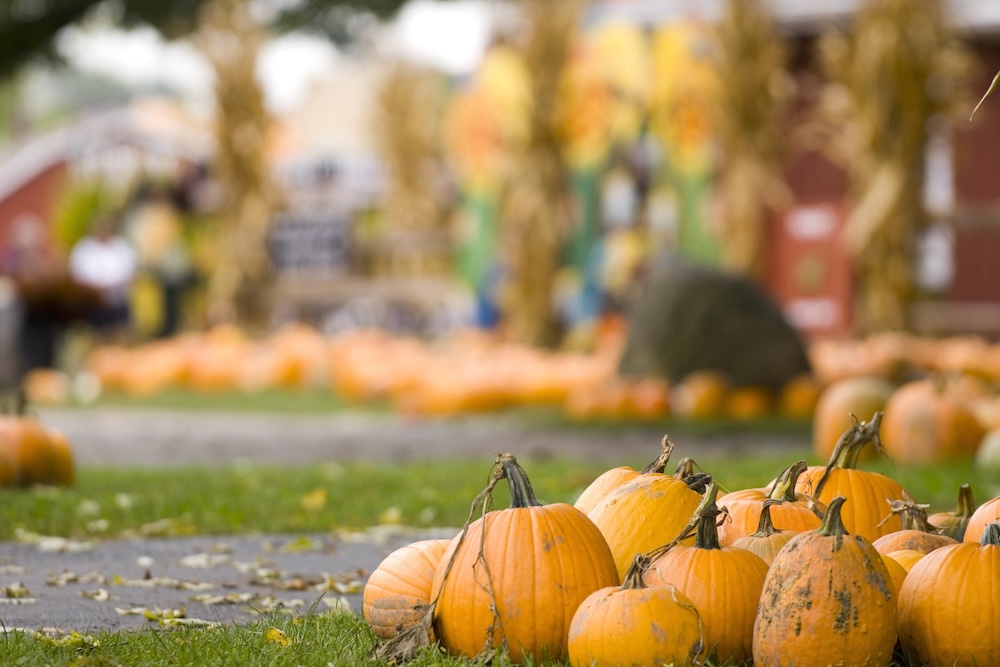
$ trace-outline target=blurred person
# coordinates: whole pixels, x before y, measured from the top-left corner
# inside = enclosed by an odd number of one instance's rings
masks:
[[[130,243],[117,233],[115,221],[109,217],[103,216],[97,219],[90,234],[81,238],[73,248],[69,260],[70,274],[74,280],[97,291],[101,299],[100,306],[93,311],[88,319],[101,336],[118,341],[127,335],[130,322],[130,290],[136,274],[137,264],[136,254]]]

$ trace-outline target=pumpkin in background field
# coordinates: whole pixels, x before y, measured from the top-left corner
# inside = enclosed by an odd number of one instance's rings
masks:
[[[649,561],[638,555],[629,570],[621,587],[608,587],[595,592],[582,602],[572,620],[568,640],[569,661],[572,667],[612,667],[623,664],[638,665],[672,665],[701,664],[705,655],[705,647],[699,613],[690,599],[671,586],[646,586],[641,575]]]
[[[702,370],[693,372],[684,377],[680,383],[674,388],[672,406],[677,414],[683,417],[691,419],[712,419],[721,417],[724,413],[731,383],[729,378],[723,372],[710,370]]]
[[[51,483],[53,476],[53,447],[47,432],[39,422],[31,417],[11,415],[2,415],[0,419],[0,441],[13,457],[15,470],[18,471],[17,484],[22,486]]]
[[[825,506],[838,495],[846,497],[850,501],[843,511],[842,519],[847,531],[871,541],[901,528],[901,519],[894,514],[883,521],[888,511],[887,501],[905,500],[905,491],[898,482],[882,474],[855,469],[862,449],[871,444],[880,449],[879,429],[883,413],[876,413],[871,422],[857,422],[841,436],[827,466],[811,466],[799,478],[796,490],[811,496]]]
[[[820,395],[815,408],[813,427],[813,451],[822,460],[828,460],[840,436],[852,426],[852,414],[861,420],[867,420],[876,412],[883,410],[895,387],[886,379],[879,377],[857,377],[839,380],[829,385]],[[870,457],[872,452],[864,452]]]
[[[774,559],[765,581],[754,629],[753,659],[756,666],[794,665],[798,667],[826,667],[831,664],[885,666],[890,664],[896,640],[896,601],[888,569],[870,542],[860,536],[849,534],[840,517],[846,498],[839,496],[829,503],[821,528],[795,536]]]
[[[74,457],[71,445],[62,433],[53,429],[45,429],[50,441],[52,456],[50,468],[50,478],[48,483],[59,486],[71,486],[75,479],[75,470]]]
[[[450,543],[451,539],[431,539],[418,541],[395,550],[385,558],[369,577],[363,592],[363,615],[371,626],[375,635],[383,639],[390,639],[409,627],[418,623],[430,602],[431,589],[436,571],[444,553]]]
[[[914,565],[907,576],[899,595],[899,638],[904,651],[913,664],[946,665],[953,667],[968,667],[1000,664],[1000,600],[995,592],[995,584],[1000,578],[1000,523],[994,522],[987,525],[979,542],[965,542],[939,549],[927,555]]]
[[[20,471],[17,466],[17,459],[9,441],[0,438],[0,488],[4,488],[18,485],[20,482]]]
[[[695,544],[688,546],[679,543],[660,555],[650,554],[651,562],[644,576],[646,585],[671,585],[691,600],[701,617],[706,654],[718,664],[739,664],[751,658],[754,620],[768,566],[761,558],[747,550],[731,547],[723,547],[719,544],[716,523],[720,511],[715,502],[719,484],[712,482],[691,520],[696,522]]]
[[[565,659],[570,622],[580,603],[596,590],[619,584],[614,560],[599,530],[577,509],[563,502],[544,506],[536,501],[527,476],[511,454],[499,455],[494,475],[508,479],[511,508],[489,512],[469,525],[467,530],[452,541],[441,561],[433,583],[431,599],[436,601],[433,629],[444,647],[453,655],[475,656],[505,642],[515,663],[529,658]]]
[[[1000,497],[996,497],[979,506],[970,518],[962,541],[967,542],[979,542],[982,537],[983,531],[987,525],[993,522],[1000,521]]]
[[[783,530],[788,530],[794,533],[815,529],[820,523],[819,517],[814,513],[807,495],[796,490],[796,485],[799,478],[807,469],[807,463],[803,460],[793,464],[783,471],[769,488],[749,489],[731,492],[719,499],[719,505],[727,509],[728,515],[719,527],[719,539],[722,546],[731,546],[738,540],[751,534],[759,528],[759,523],[764,504],[771,501],[770,515],[772,520]]]
[[[734,388],[728,392],[724,402],[724,413],[728,418],[739,421],[745,421],[764,418],[772,413],[774,398],[771,392],[766,387],[748,386]]]
[[[953,538],[957,541],[964,541],[966,528],[977,507],[975,503],[970,485],[966,483],[959,488],[957,509],[952,512],[941,512],[933,514],[928,517],[928,522],[937,528],[943,534]]]
[[[906,384],[895,391],[885,406],[885,415],[883,420],[882,441],[887,454],[895,461],[904,464],[929,463],[973,458],[985,432],[972,410],[950,392],[942,380],[923,380]]]
[[[599,503],[613,491],[642,474],[663,474],[674,446],[665,435],[661,441],[661,451],[658,457],[639,472],[630,467],[624,466],[611,469],[598,476],[581,494],[573,506],[587,514]]]
[[[873,544],[879,553],[886,554],[901,550],[914,550],[928,553],[938,548],[957,543],[955,539],[938,533],[936,528],[928,522],[925,510],[926,506],[915,503],[908,495],[901,501],[894,501],[890,504],[892,513],[899,516],[901,520],[901,529],[878,538]]]
[[[668,417],[670,412],[669,387],[665,381],[655,378],[644,378],[631,383],[628,390],[627,413],[629,417],[644,421],[653,421]]]
[[[812,374],[803,374],[793,378],[782,387],[777,399],[777,410],[780,415],[788,419],[805,421],[813,419],[822,389],[817,379]]]

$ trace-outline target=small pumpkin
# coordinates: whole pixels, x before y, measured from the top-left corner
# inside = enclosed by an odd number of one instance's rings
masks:
[[[513,662],[522,662],[530,656],[564,660],[570,623],[581,601],[600,588],[618,585],[619,581],[613,557],[599,530],[581,511],[565,503],[542,505],[536,500],[528,478],[512,454],[499,454],[492,478],[507,480],[510,492],[510,508],[489,512],[475,521],[451,542],[437,570],[432,588],[434,630],[442,645],[453,655],[474,656],[505,644]]]
[[[928,517],[928,522],[937,528],[941,534],[947,535],[958,541],[963,541],[968,523],[975,511],[976,506],[970,484],[966,483],[960,486],[958,493],[958,502],[956,510],[952,512],[941,512],[933,514]]]
[[[982,537],[983,531],[987,524],[1000,520],[1000,496],[987,501],[976,509],[970,518],[962,541],[969,542],[979,542]]]
[[[769,567],[776,555],[792,537],[802,531],[783,530],[775,528],[771,518],[771,512],[775,505],[782,501],[768,500],[763,503],[760,513],[760,517],[757,529],[754,533],[736,540],[731,546],[747,550],[760,557]]]
[[[51,448],[50,477],[48,483],[59,486],[71,486],[75,479],[75,467],[73,450],[68,440],[63,433],[54,429],[46,428]]]
[[[621,587],[607,587],[595,592],[582,602],[572,620],[568,640],[569,663],[574,667],[611,667],[624,664],[639,665],[702,664],[706,652],[699,613],[691,600],[671,586],[647,586],[642,578],[649,560],[637,554]]]
[[[871,541],[901,528],[901,520],[896,515],[883,522],[886,501],[903,500],[905,491],[898,482],[882,474],[856,469],[859,455],[867,444],[875,445],[876,451],[881,451],[881,441],[878,435],[883,413],[876,413],[870,422],[856,421],[839,439],[827,466],[811,466],[799,478],[795,490],[811,496],[816,501],[825,507],[838,494],[852,501],[844,508],[842,519],[848,532]]]
[[[611,550],[619,575],[623,578],[636,554],[644,554],[671,541],[679,535],[687,525],[692,513],[701,501],[701,496],[684,481],[670,475],[653,472],[638,476],[614,490],[587,515],[599,529]],[[687,539],[687,543],[693,543],[693,536]]]
[[[841,435],[852,426],[851,415],[856,415],[863,419],[883,409],[895,388],[893,384],[881,377],[866,377],[862,376],[836,380],[824,389],[817,401],[813,423],[813,450],[821,460],[828,460]]]
[[[44,427],[34,418],[18,414],[0,416],[0,448],[6,449],[14,463],[14,469],[17,473],[15,483],[23,487],[35,484],[51,484],[54,476],[53,466],[54,450],[51,440]]]
[[[662,555],[656,551],[650,554],[652,561],[644,577],[647,585],[672,585],[691,600],[700,613],[707,653],[717,664],[742,663],[751,657],[754,620],[768,566],[761,558],[747,550],[720,546],[715,520],[721,512],[716,503],[719,485],[713,481],[692,517],[696,538],[693,546],[680,544],[669,546]]]
[[[830,501],[824,521],[818,529],[795,536],[774,559],[764,584],[754,630],[753,657],[757,666],[792,665],[799,667],[825,667],[831,664],[884,666],[890,663],[896,641],[896,605],[889,571],[874,547],[862,536],[849,534],[842,519],[842,509],[847,498],[838,496]]]
[[[783,529],[796,533],[814,529],[820,525],[820,518],[814,511],[809,496],[794,489],[798,480],[808,467],[804,460],[793,464],[783,471],[770,487],[736,491],[725,495],[719,499],[719,505],[726,508],[728,514],[719,527],[719,541],[724,546],[731,546],[738,540],[751,534],[758,529],[763,505],[769,501],[781,501],[772,503],[770,512],[773,521]]]
[[[888,570],[894,596],[897,596],[900,589],[907,575],[908,571],[897,561],[887,554],[880,554],[883,562]]]
[[[941,547],[957,543],[955,539],[938,533],[936,528],[929,523],[924,509],[929,506],[916,504],[907,494],[906,500],[897,500],[890,503],[891,515],[898,515],[901,520],[901,530],[879,537],[873,544],[878,552],[883,554],[906,549],[920,551],[927,553]]]
[[[993,592],[993,582],[1000,580],[1000,522],[991,522],[984,528],[980,542],[965,542],[941,548],[927,555],[914,565],[905,580],[899,595],[899,638],[904,651],[914,664],[946,665],[958,667],[968,667],[1000,664],[1000,635],[996,630],[1000,625],[1000,601]]]
[[[914,550],[901,550],[888,553],[887,555],[901,565],[905,571],[909,572],[915,564],[925,556],[927,555],[926,553]]]
[[[390,639],[419,622],[430,602],[431,590],[437,569],[451,539],[430,539],[417,541],[391,552],[370,575],[363,591],[363,615],[370,625],[375,635],[383,639]]]
[[[628,466],[616,467],[601,474],[584,490],[574,504],[575,507],[586,514],[590,511],[613,491],[642,474],[663,474],[675,445],[665,436],[661,439],[661,451],[658,457],[639,472]]]

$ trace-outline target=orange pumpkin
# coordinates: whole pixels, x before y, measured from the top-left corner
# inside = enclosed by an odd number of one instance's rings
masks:
[[[1000,523],[994,522],[987,525],[979,542],[966,542],[941,548],[927,555],[914,565],[905,580],[899,595],[899,637],[901,645],[913,664],[945,665],[963,667],[1000,664],[1000,601],[994,593],[994,583],[1000,579]]]
[[[477,656],[482,652],[505,644],[513,662],[522,662],[530,656],[539,661],[543,656],[557,660],[565,658],[570,622],[580,603],[596,590],[620,583],[612,555],[598,529],[577,509],[562,502],[543,506],[535,499],[528,477],[511,454],[499,455],[493,477],[508,480],[511,507],[491,512],[474,522],[450,543],[437,571],[432,589],[434,630],[442,645],[453,655]]]
[[[719,664],[739,664],[751,657],[754,620],[768,566],[762,559],[747,550],[720,546],[715,520],[721,512],[716,503],[718,484],[713,481],[691,520],[696,523],[696,536],[694,546],[679,544],[671,547],[662,554],[653,556],[644,578],[647,585],[671,585],[690,599],[700,614],[707,654]]]
[[[903,500],[905,492],[899,483],[881,474],[856,469],[859,454],[866,445],[873,444],[877,451],[881,449],[879,434],[882,413],[876,413],[871,422],[857,422],[840,437],[827,466],[811,466],[799,479],[796,490],[811,496],[822,505],[826,505],[838,495],[846,496],[851,502],[844,508],[842,519],[847,531],[871,541],[901,528],[901,521],[898,516],[892,516],[883,521],[887,501]]]
[[[779,414],[788,419],[805,421],[813,419],[822,390],[818,381],[812,374],[802,374],[791,379],[784,385],[779,393],[777,401],[777,409]]]
[[[784,530],[788,530],[794,533],[815,529],[821,523],[818,515],[814,512],[808,496],[795,490],[798,479],[807,469],[806,461],[798,461],[781,473],[770,488],[749,489],[737,491],[727,494],[719,500],[719,505],[726,508],[728,515],[719,527],[719,539],[723,546],[733,545],[736,541],[751,534],[758,529],[762,509],[765,502],[772,500],[781,502],[773,504],[770,511],[773,521]]]
[[[969,542],[979,542],[982,537],[983,531],[987,525],[996,521],[1000,521],[1000,497],[996,497],[986,502],[977,509],[970,518],[962,541]]]
[[[776,529],[771,518],[771,512],[775,504],[781,503],[779,501],[769,500],[764,502],[760,512],[760,518],[757,529],[754,533],[738,539],[732,544],[733,547],[747,550],[759,557],[769,566],[778,552],[800,531],[784,530]]]
[[[71,486],[75,478],[74,456],[70,443],[62,433],[53,429],[46,429],[50,442],[52,457],[50,467],[50,478],[47,483],[60,486]]]
[[[886,453],[895,461],[905,464],[928,463],[973,458],[985,432],[972,410],[966,404],[948,391],[943,381],[923,380],[909,383],[896,390],[886,404],[882,438]]]
[[[887,553],[887,555],[901,565],[908,573],[915,564],[925,556],[927,555],[926,553],[914,550],[901,550]]]
[[[872,545],[862,536],[849,534],[840,516],[846,498],[839,496],[829,502],[827,513],[819,529],[795,536],[775,558],[765,580],[754,630],[753,657],[757,666],[792,665],[799,667],[825,667],[831,664],[884,666],[890,663],[896,641],[896,604],[889,571]]]
[[[711,370],[700,370],[688,374],[674,389],[672,406],[678,415],[691,419],[710,419],[722,416],[725,410],[726,400],[730,390],[730,379],[722,372]]]
[[[6,449],[14,462],[14,469],[18,472],[16,483],[22,486],[34,484],[50,484],[54,476],[53,462],[54,456],[54,448],[46,430],[37,420],[27,416],[3,415],[0,419],[0,448]]]
[[[880,554],[883,562],[890,576],[890,580],[894,597],[897,596],[900,589],[908,573],[908,571],[897,561],[887,554]]]
[[[933,514],[928,517],[929,523],[939,529],[940,534],[948,535],[958,541],[963,541],[968,523],[975,511],[976,506],[970,485],[966,483],[959,488],[957,509],[953,512],[941,512]]]
[[[369,577],[363,592],[363,614],[377,637],[388,639],[396,636],[407,628],[418,624],[430,603],[431,590],[435,574],[442,557],[451,541],[450,539],[429,539],[415,542],[394,551],[385,558]]]
[[[840,436],[852,426],[852,414],[863,420],[882,410],[895,388],[888,380],[880,377],[854,377],[838,380],[827,386],[820,396],[816,405],[813,426],[813,451],[822,460],[828,460]]]
[[[588,513],[613,491],[642,474],[663,474],[674,446],[665,435],[661,441],[661,454],[639,472],[628,466],[617,467],[604,472],[585,489],[573,505],[584,513]]]
[[[927,553],[941,547],[957,543],[953,538],[938,533],[934,526],[928,523],[927,516],[925,511],[926,505],[918,505],[907,495],[906,499],[901,501],[897,500],[890,503],[891,513],[900,517],[901,521],[901,529],[878,538],[873,544],[879,553],[884,554],[906,549],[920,551]]]
[[[765,418],[772,413],[774,400],[772,392],[765,387],[753,386],[744,386],[732,389],[727,395],[724,404],[724,413],[728,418],[739,421],[746,421]]]
[[[705,652],[700,616],[692,601],[672,586],[646,586],[642,576],[648,561],[642,556],[637,556],[621,587],[608,587],[595,592],[583,601],[574,616],[569,630],[568,645],[569,662],[574,667],[611,667],[624,664],[639,665],[702,664]]]

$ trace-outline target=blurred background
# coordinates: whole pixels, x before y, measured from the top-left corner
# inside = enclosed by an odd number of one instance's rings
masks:
[[[254,392],[276,388],[320,389],[352,401],[387,400],[408,413],[449,414],[528,404],[557,404],[576,417],[783,413],[806,420],[822,387],[844,377],[876,375],[897,383],[937,371],[969,371],[983,384],[974,391],[993,420],[993,382],[1000,378],[999,187],[1000,101],[988,99],[972,121],[970,113],[1000,67],[1000,5],[992,0],[450,0],[4,0],[0,15],[0,331],[5,387],[24,386],[35,401],[87,402],[109,392],[148,396],[170,390]]]

